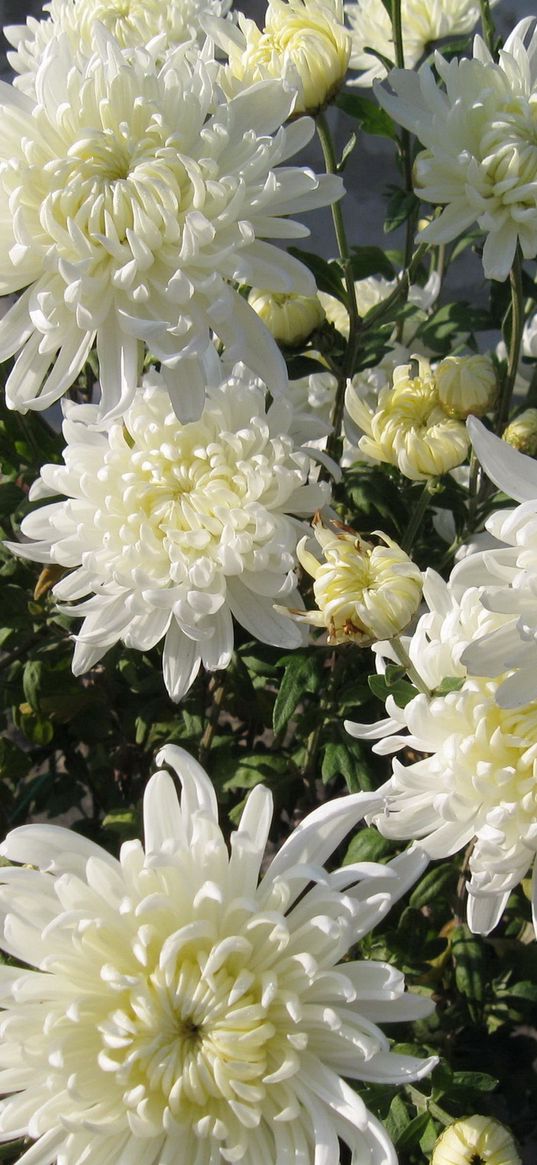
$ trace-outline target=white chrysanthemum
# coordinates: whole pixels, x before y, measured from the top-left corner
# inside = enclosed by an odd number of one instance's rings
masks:
[[[474,0],[402,0],[401,11],[405,66],[409,68],[414,67],[435,41],[447,36],[455,36],[471,32],[480,16],[479,3]],[[361,76],[350,81],[350,85],[370,86],[375,79],[386,77],[387,70],[380,60],[365,49],[373,48],[389,60],[394,61],[395,57],[391,20],[382,0],[356,0],[345,5],[345,13],[350,24],[352,45],[350,67],[361,71]]]
[[[165,0],[98,0],[51,0],[42,7],[47,16],[39,20],[29,16],[26,24],[6,26],[3,30],[7,40],[15,48],[6,55],[16,75],[14,84],[25,92],[34,93],[35,76],[44,52],[51,40],[63,34],[67,36],[74,55],[78,58],[92,56],[94,27],[97,21],[110,31],[122,47],[144,47],[157,36],[159,58],[180,44],[195,39],[206,39],[200,23],[204,15],[210,13],[220,16],[226,13],[230,6],[230,0]]]
[[[272,816],[271,793],[260,785],[249,796],[229,852],[218,824],[215,790],[201,767],[183,750],[168,745],[156,760],[175,769],[184,788],[180,804],[171,777],[161,770],[151,778],[144,797],[145,851],[137,840],[123,845],[119,861],[81,835],[50,825],[29,825],[9,834],[0,851],[4,857],[39,868],[0,869],[2,945],[10,955],[35,969],[0,966],[3,1041],[0,1053],[3,1091],[16,1090],[0,1105],[0,1140],[28,1135],[38,1142],[21,1157],[18,1165],[76,1165],[90,1159],[93,1165],[217,1165],[228,1161],[252,1165],[308,1165],[339,1160],[338,1136],[350,1146],[354,1165],[396,1165],[396,1154],[386,1133],[342,1077],[394,1085],[422,1077],[436,1062],[393,1053],[377,1023],[419,1018],[431,1011],[429,999],[404,993],[404,978],[394,967],[379,962],[342,961],[353,944],[379,920],[424,868],[419,854],[406,854],[385,866],[366,863],[327,873],[322,864],[376,798],[363,793],[329,802],[304,819],[258,879]]]
[[[537,456],[537,408],[528,408],[519,413],[506,427],[502,434],[502,440],[506,442],[519,451],[532,457]]]
[[[457,583],[461,586],[479,585],[484,588],[483,603],[489,610],[503,613],[505,626],[482,637],[470,646],[465,654],[465,662],[472,672],[479,675],[496,676],[505,672],[512,672],[500,685],[497,696],[498,701],[504,708],[513,708],[537,698],[537,465],[534,461],[488,431],[476,420],[470,417],[468,427],[476,453],[486,473],[497,486],[521,504],[514,509],[499,508],[486,522],[487,528],[497,541],[495,547],[470,556],[462,561],[456,569]]]
[[[419,606],[422,590],[422,578],[420,570],[397,544],[383,533],[376,532],[381,542],[376,544],[363,539],[353,530],[338,523],[325,527],[317,514],[313,521],[313,532],[323,554],[322,562],[307,548],[308,538],[304,536],[297,548],[297,556],[302,566],[314,579],[313,590],[317,609],[294,614],[296,619],[327,630],[329,643],[355,642],[362,646],[397,635],[406,628]]]
[[[96,337],[105,414],[121,415],[138,384],[139,341],[144,341],[163,364],[165,378],[183,419],[198,417],[202,407],[204,376],[200,363],[208,350],[211,327],[230,350],[229,357],[249,364],[278,393],[286,385],[285,364],[271,335],[232,284],[236,280],[278,291],[314,294],[315,282],[303,265],[262,238],[302,237],[308,230],[288,216],[321,205],[342,194],[341,179],[317,177],[306,167],[277,167],[310,139],[314,126],[308,118],[282,129],[294,99],[280,82],[264,82],[231,101],[219,100],[216,63],[199,54],[193,63],[185,49],[176,49],[159,71],[146,50],[121,50],[111,35],[97,25],[94,56],[77,67],[65,38],[52,41],[36,76],[37,104],[9,85],[3,87],[0,187],[2,293],[28,288],[0,323],[0,359],[21,352],[6,385],[9,407],[45,409],[74,382]]]
[[[56,501],[31,513],[22,523],[22,532],[34,542],[10,544],[13,551],[25,557],[66,567],[70,572],[54,588],[55,598],[72,603],[65,612],[85,619],[76,642],[73,665],[76,675],[87,671],[115,642],[146,651],[165,638],[163,662],[165,684],[173,699],[179,700],[194,680],[202,662],[210,671],[228,666],[233,647],[232,614],[256,639],[283,647],[296,647],[303,640],[294,623],[273,611],[273,601],[294,594],[295,547],[304,526],[291,515],[309,514],[328,499],[328,485],[307,483],[312,465],[307,450],[299,450],[288,432],[293,420],[291,407],[282,399],[266,411],[264,390],[239,366],[220,386],[210,389],[201,419],[184,425],[176,419],[159,375],[154,373],[123,417],[104,432],[94,430],[96,406],[72,406],[66,411],[64,465],[43,466],[36,495],[65,494],[67,500]]]
[[[435,65],[446,90],[439,87],[429,66],[424,64],[417,73],[396,69],[389,75],[389,90],[379,86],[376,94],[382,106],[402,125],[415,134],[426,148],[417,157],[414,171],[416,191],[427,201],[446,207],[418,236],[425,241],[439,244],[451,241],[476,222],[485,236],[483,256],[485,277],[504,281],[512,265],[518,243],[526,259],[537,256],[537,141],[534,121],[537,96],[537,34],[534,17],[521,20],[508,38],[496,64],[480,36],[474,38],[474,58],[448,61],[435,53]]]
[[[396,466],[408,478],[417,481],[444,474],[462,463],[466,458],[469,442],[464,424],[447,414],[441,402],[433,370],[425,357],[417,356],[418,367],[416,376],[411,363],[396,367],[393,373],[393,384],[381,389],[376,404],[371,407],[361,390],[361,386],[350,383],[346,391],[345,404],[351,418],[364,434],[358,441],[360,450],[373,459]]]
[[[342,0],[269,0],[265,16],[265,26],[261,30],[254,21],[239,13],[237,25],[208,18],[205,23],[208,30],[228,56],[229,64],[223,71],[221,82],[225,91],[232,95],[267,77],[277,77],[297,91],[295,112],[316,112],[326,104],[341,86],[347,71],[351,46],[349,33],[344,24]]]
[[[444,1130],[433,1150],[431,1165],[522,1165],[512,1134],[503,1124],[488,1116],[474,1115],[455,1122]]]
[[[372,818],[383,835],[392,838],[417,840],[431,858],[447,857],[473,842],[469,866],[468,922],[472,930],[487,934],[498,922],[511,890],[526,874],[537,854],[537,704],[529,703],[515,711],[501,708],[495,699],[501,677],[490,681],[469,675],[461,659],[466,644],[489,627],[499,626],[505,617],[487,612],[480,602],[481,591],[467,589],[458,603],[455,590],[430,571],[423,591],[431,610],[423,617],[409,646],[410,659],[430,690],[413,698],[403,709],[390,697],[387,702],[389,718],[375,725],[345,724],[354,736],[379,741],[374,750],[386,754],[405,747],[427,756],[407,766],[394,759],[392,778],[377,792],[384,797],[384,810]],[[433,692],[444,680],[454,689],[442,695]],[[534,878],[534,916],[537,923],[537,874]],[[389,648],[380,646],[384,655],[390,658]]]

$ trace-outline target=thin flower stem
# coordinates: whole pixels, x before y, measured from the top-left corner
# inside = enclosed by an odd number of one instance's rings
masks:
[[[509,348],[507,371],[499,399],[495,417],[494,431],[500,436],[507,420],[520,357],[524,324],[524,300],[522,282],[522,266],[520,250],[518,246],[510,274],[511,298],[511,334]]]
[[[401,0],[392,0],[391,9],[392,32],[394,45],[396,68],[405,69],[401,5]],[[404,177],[405,188],[408,193],[413,193],[411,138],[408,129],[401,129],[399,136],[399,145]],[[406,222],[405,246],[404,253],[404,267],[408,268],[412,257],[413,241],[415,229],[415,214],[410,214]]]
[[[497,59],[497,41],[495,28],[490,9],[490,0],[480,0],[481,23],[482,27],[483,37],[488,48],[492,56]]]
[[[431,482],[428,480],[424,485],[422,491],[411,516],[407,527],[400,544],[402,549],[408,553],[411,549],[417,534],[420,528],[432,496]]]
[[[204,767],[206,766],[212,744],[219,720],[223,700],[226,688],[225,675],[213,681],[213,690],[212,701],[207,720],[206,726],[200,742],[199,751],[199,762]]]
[[[349,334],[344,359],[339,373],[335,400],[331,419],[332,431],[327,443],[327,451],[332,458],[336,453],[342,426],[346,385],[353,372],[360,341],[361,321],[358,310],[352,266],[352,257],[348,241],[340,202],[334,202],[331,207],[334,229],[344,276],[347,295],[347,308],[349,316]],[[327,173],[337,174],[336,156],[332,136],[324,113],[320,112],[316,119],[316,126]]]
[[[428,696],[432,696],[432,692],[423,679],[413,664],[407,651],[400,638],[401,637],[395,637],[389,641],[399,662],[404,668],[409,678],[419,692]]]

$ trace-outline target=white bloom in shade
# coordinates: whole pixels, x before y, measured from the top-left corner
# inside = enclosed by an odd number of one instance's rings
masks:
[[[11,544],[11,550],[24,557],[65,567],[70,572],[53,588],[56,599],[70,602],[63,612],[85,619],[76,641],[73,665],[75,675],[87,671],[118,640],[133,649],[148,650],[164,639],[163,671],[170,697],[178,701],[190,687],[202,663],[209,671],[227,667],[233,648],[232,614],[259,641],[293,649],[303,640],[298,627],[273,610],[273,601],[294,593],[295,548],[304,525],[291,516],[309,514],[329,498],[328,484],[308,483],[312,462],[307,450],[300,451],[288,433],[293,418],[291,406],[281,399],[266,412],[264,389],[238,365],[234,375],[210,390],[200,421],[183,424],[176,419],[161,379],[154,373],[121,420],[111,424],[107,432],[95,431],[96,406],[71,406],[66,409],[64,465],[45,465],[33,496],[64,494],[66,500],[54,501],[25,518],[21,530],[32,542]]]
[[[296,90],[297,96],[294,112],[316,112],[328,102],[341,86],[346,74],[350,55],[350,35],[344,24],[342,0],[269,0],[265,16],[265,27],[261,30],[254,21],[239,13],[237,25],[209,18],[205,22],[205,26],[228,56],[229,62],[221,79],[224,89],[231,95],[267,77],[278,78]]]
[[[446,1128],[435,1145],[431,1160],[431,1165],[523,1165],[510,1130],[498,1121],[488,1116],[474,1115],[458,1121]]]
[[[407,626],[419,606],[422,589],[422,573],[404,551],[385,534],[377,533],[382,543],[377,545],[363,539],[353,530],[335,522],[331,527],[323,526],[320,516],[316,515],[313,522],[314,533],[323,555],[323,562],[306,548],[307,536],[297,546],[297,556],[302,566],[314,579],[313,592],[319,610],[295,613],[296,618],[327,629],[329,643],[355,642],[362,646],[397,635]]]
[[[373,308],[384,301],[398,286],[397,279],[388,280],[381,276],[370,276],[355,281],[354,286],[358,312],[362,318]],[[319,292],[319,298],[324,308],[327,320],[346,338],[349,333],[349,315],[345,306],[335,297],[327,293]],[[424,286],[412,285],[409,290],[408,301],[420,311],[426,311],[435,301],[440,291],[440,281],[437,274],[433,273]],[[414,318],[403,325],[403,337],[405,344],[410,342],[414,335],[418,321],[425,319],[414,312]],[[395,329],[390,346],[395,346]]]
[[[503,281],[509,273],[518,243],[525,258],[532,259],[537,255],[537,147],[534,112],[537,95],[537,34],[534,17],[521,20],[508,38],[496,64],[480,36],[474,38],[474,58],[448,61],[435,53],[435,65],[445,90],[437,84],[430,67],[425,64],[415,74],[407,70],[394,70],[389,77],[390,91],[380,86],[376,92],[381,105],[402,125],[415,134],[426,149],[417,156],[414,171],[415,189],[424,200],[446,207],[418,236],[425,241],[439,244],[451,241],[476,222],[485,236],[483,259],[485,277]]]
[[[480,6],[473,0],[402,0],[401,13],[405,64],[407,68],[414,67],[435,41],[448,36],[455,36],[468,33],[472,30],[480,16]],[[366,50],[371,47],[393,62],[395,58],[391,21],[382,0],[356,0],[345,5],[345,13],[350,24],[352,45],[350,67],[361,72],[360,76],[350,81],[350,85],[370,86],[375,79],[386,77],[387,70],[379,59]]]
[[[205,38],[200,22],[207,12],[222,16],[230,6],[229,0],[154,0],[51,0],[42,7],[46,15],[41,21],[29,16],[26,24],[6,26],[3,30],[7,40],[15,48],[6,55],[16,75],[14,84],[26,92],[34,92],[36,74],[43,54],[51,40],[65,33],[74,54],[79,58],[92,55],[94,26],[97,21],[110,31],[122,47],[147,46],[155,37],[159,38],[159,57],[188,40]]]
[[[400,709],[390,697],[387,702],[388,719],[374,725],[346,723],[347,731],[361,739],[378,740],[374,751],[385,754],[407,747],[426,756],[406,766],[394,759],[391,779],[377,791],[384,799],[384,809],[371,818],[385,837],[417,840],[431,858],[445,858],[473,843],[469,864],[468,924],[474,932],[489,933],[498,923],[512,889],[525,877],[537,854],[537,705],[533,701],[514,711],[499,707],[496,697],[501,676],[491,681],[468,674],[463,661],[466,642],[488,627],[500,624],[504,617],[487,612],[480,602],[481,591],[468,589],[458,602],[457,589],[429,571],[423,591],[430,609],[420,622],[409,648],[411,660],[429,688]],[[533,911],[537,923],[537,876],[534,872]],[[448,681],[446,694],[434,694],[442,681]],[[389,659],[390,653],[381,645],[380,649]]]
[[[323,308],[317,296],[304,296],[272,293],[253,288],[249,294],[248,301],[278,342],[290,347],[300,347],[308,338],[314,330],[322,325],[325,315]]]
[[[306,118],[283,130],[294,99],[280,82],[266,81],[230,101],[223,100],[216,81],[218,65],[201,53],[191,60],[186,48],[178,48],[159,70],[149,50],[121,50],[114,38],[97,24],[94,56],[77,66],[65,37],[52,41],[36,74],[37,103],[6,84],[0,94],[2,125],[0,192],[2,294],[27,288],[0,323],[0,359],[20,353],[7,383],[8,406],[22,410],[46,408],[73,384],[96,338],[103,398],[102,412],[115,417],[126,409],[137,387],[140,341],[145,342],[162,364],[164,377],[182,419],[194,419],[201,411],[211,328],[227,347],[230,360],[242,359],[269,384],[273,394],[285,390],[285,363],[269,331],[232,285],[235,280],[280,291],[315,294],[314,277],[299,262],[263,239],[302,237],[308,230],[288,216],[325,204],[343,192],[340,178],[317,177],[306,167],[278,166],[312,137],[314,123]]]
[[[418,367],[416,376],[411,363],[396,367],[393,373],[393,384],[381,389],[376,406],[370,406],[358,388],[351,383],[347,388],[345,404],[351,418],[364,434],[358,442],[360,450],[373,459],[396,466],[408,478],[417,481],[444,474],[462,463],[466,459],[469,443],[464,423],[448,415],[441,402],[434,373],[425,357],[417,356]]]
[[[486,527],[497,541],[494,548],[470,556],[462,561],[455,571],[459,586],[479,585],[484,588],[483,602],[487,609],[503,613],[504,625],[470,645],[464,657],[468,668],[476,675],[494,676],[509,673],[498,688],[497,699],[504,708],[512,708],[537,699],[537,463],[492,434],[476,418],[469,418],[468,427],[475,451],[483,468],[492,481],[509,496],[520,503],[515,509],[500,508],[487,520]]]
[[[145,851],[138,840],[123,845],[119,861],[83,836],[55,826],[31,825],[10,832],[0,852],[11,861],[38,868],[1,868],[0,907],[3,949],[30,967],[0,966],[3,1038],[0,1053],[3,1090],[16,1090],[0,1104],[0,1140],[28,1135],[36,1142],[19,1160],[19,1165],[76,1165],[89,1159],[95,1165],[217,1165],[224,1162],[263,1165],[326,1165],[339,1159],[338,1137],[350,1147],[354,1165],[396,1165],[397,1157],[387,1134],[345,1079],[403,1085],[428,1073],[436,1062],[393,1053],[377,1023],[418,1019],[432,1011],[431,1000],[404,992],[403,976],[391,965],[373,961],[343,961],[352,945],[373,927],[423,870],[423,855],[405,854],[384,866],[366,862],[327,873],[322,864],[375,801],[375,794],[354,794],[326,803],[303,820],[259,877],[272,816],[271,793],[260,785],[249,795],[229,852],[218,824],[216,795],[208,776],[186,752],[170,744],[156,760],[175,769],[184,789],[179,803],[172,777],[162,770],[151,777],[144,796]]]

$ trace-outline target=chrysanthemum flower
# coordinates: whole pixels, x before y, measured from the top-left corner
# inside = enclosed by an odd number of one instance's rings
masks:
[[[464,424],[448,415],[441,402],[434,374],[426,358],[417,356],[418,368],[416,375],[411,364],[399,366],[393,371],[393,384],[381,389],[376,407],[371,407],[352,383],[348,386],[345,402],[350,417],[364,433],[358,442],[360,450],[375,460],[394,465],[411,480],[422,481],[445,473],[463,462],[467,454],[469,441]]]
[[[20,1157],[19,1165],[75,1165],[90,1159],[93,1165],[216,1165],[224,1161],[250,1165],[308,1165],[339,1160],[338,1136],[351,1147],[353,1160],[375,1165],[397,1165],[389,1136],[342,1077],[394,1085],[422,1077],[436,1062],[393,1053],[376,1021],[411,1020],[430,1013],[430,1000],[405,993],[403,977],[393,966],[378,962],[342,961],[355,942],[373,927],[424,868],[419,854],[405,855],[386,865],[350,865],[330,874],[322,868],[325,860],[372,803],[375,795],[359,794],[330,801],[302,821],[259,878],[272,812],[270,791],[259,785],[249,796],[229,853],[219,827],[214,787],[200,766],[183,750],[168,745],[156,760],[176,770],[184,790],[179,804],[171,776],[161,770],[150,779],[144,798],[145,850],[137,840],[123,845],[119,861],[81,835],[50,825],[29,825],[9,834],[0,852],[12,861],[38,867],[0,869],[2,945],[8,954],[35,969],[0,966],[3,1041],[0,1053],[3,1091],[15,1092],[0,1105],[0,1140],[29,1135],[37,1143]]]
[[[479,4],[472,0],[402,0],[401,14],[405,62],[407,68],[414,67],[435,41],[447,36],[455,36],[468,33],[472,30],[480,16]],[[350,81],[351,85],[370,86],[375,79],[385,77],[387,71],[382,62],[371,53],[366,51],[367,47],[373,48],[389,60],[394,60],[395,52],[390,18],[382,0],[356,0],[345,5],[345,12],[351,28],[352,49],[350,67],[362,71],[360,76]]]
[[[258,640],[283,647],[296,647],[303,640],[297,626],[273,610],[273,601],[294,593],[295,547],[304,526],[291,515],[309,514],[328,499],[329,486],[308,481],[312,465],[307,450],[300,451],[288,433],[293,421],[291,406],[280,400],[266,413],[264,389],[240,365],[222,385],[210,389],[201,420],[183,425],[176,418],[161,380],[155,372],[122,419],[110,425],[108,432],[95,431],[96,406],[70,406],[65,423],[64,465],[43,466],[36,496],[58,493],[67,497],[32,512],[22,523],[23,534],[35,541],[10,545],[18,555],[63,566],[70,572],[53,588],[56,599],[73,603],[63,610],[84,619],[72,660],[75,674],[86,672],[115,642],[146,651],[164,639],[163,669],[166,686],[173,699],[179,700],[192,683],[202,662],[210,671],[228,666],[233,647],[232,615]]]
[[[94,27],[96,20],[111,32],[121,47],[147,46],[152,39],[159,36],[159,56],[192,39],[206,39],[201,24],[202,17],[209,12],[221,16],[230,8],[230,0],[155,0],[51,0],[42,7],[47,16],[39,20],[30,16],[25,24],[7,26],[2,31],[14,49],[7,54],[10,65],[16,74],[14,84],[26,92],[34,92],[36,74],[43,54],[51,40],[65,33],[75,57],[92,56]]]
[[[286,384],[285,364],[271,335],[231,283],[246,282],[277,291],[314,294],[314,277],[300,263],[262,238],[301,237],[309,231],[287,216],[322,205],[343,193],[340,178],[317,177],[306,167],[277,167],[310,139],[314,126],[307,118],[282,129],[295,99],[281,82],[267,81],[230,101],[223,100],[216,82],[218,66],[201,52],[193,60],[185,47],[174,51],[159,71],[149,50],[125,50],[100,26],[96,26],[94,56],[78,66],[65,37],[52,40],[36,75],[37,104],[13,87],[3,86],[1,112],[0,218],[2,225],[0,293],[26,290],[0,323],[0,359],[20,353],[6,386],[9,406],[21,410],[46,408],[74,382],[96,338],[103,398],[102,411],[112,417],[123,413],[137,387],[140,341],[144,341],[162,363],[165,379],[183,419],[193,419],[201,413],[210,328],[229,349],[230,360],[243,359],[277,394]]]
[[[296,112],[314,113],[324,106],[341,86],[347,70],[351,45],[349,33],[344,25],[342,0],[269,0],[263,29],[259,29],[256,22],[238,13],[238,25],[207,19],[205,25],[228,56],[229,63],[222,77],[222,83],[227,92],[233,94],[267,77],[278,77],[297,90]]]
[[[414,172],[415,189],[424,200],[446,207],[417,237],[438,244],[451,241],[476,222],[485,236],[483,259],[485,277],[504,281],[512,265],[518,243],[526,259],[537,256],[537,147],[534,112],[537,95],[537,34],[534,17],[521,20],[506,41],[496,64],[481,37],[475,36],[473,59],[447,60],[435,53],[435,65],[446,90],[436,82],[430,67],[425,64],[416,72],[395,69],[389,76],[389,90],[379,86],[377,94],[380,103],[398,122],[417,136],[426,149],[417,156]]]
[[[304,343],[315,329],[323,323],[325,314],[318,296],[304,296],[272,293],[259,289],[253,288],[248,297],[248,302],[260,317],[278,342],[290,347],[298,347]]]
[[[387,702],[388,719],[375,725],[345,724],[352,736],[377,741],[376,752],[389,753],[405,747],[426,755],[406,766],[394,759],[391,779],[377,791],[384,797],[384,810],[371,818],[385,837],[417,840],[431,858],[445,858],[473,842],[469,865],[468,924],[474,932],[487,933],[496,926],[512,889],[525,877],[537,854],[537,704],[528,703],[514,711],[499,707],[496,697],[501,677],[489,681],[469,674],[463,662],[465,646],[488,628],[500,625],[506,617],[485,611],[479,589],[466,589],[458,600],[456,589],[429,571],[423,592],[431,610],[423,617],[409,646],[409,656],[429,691],[420,693],[401,709],[390,697]],[[534,872],[533,909],[537,924],[537,872]],[[443,681],[448,681],[446,694],[435,693]],[[381,653],[390,659],[389,645],[380,645]]]
[[[521,1159],[510,1131],[498,1121],[490,1117],[479,1115],[473,1115],[457,1121],[444,1130],[434,1148],[430,1165],[522,1165]]]
[[[532,457],[537,456],[537,408],[529,408],[524,410],[506,426],[502,434],[502,440],[521,452]]]
[[[475,450],[484,470],[497,486],[521,504],[514,509],[500,508],[489,517],[485,526],[498,542],[492,548],[464,559],[455,570],[459,586],[480,585],[483,589],[483,603],[489,610],[503,613],[505,625],[482,636],[468,647],[464,659],[473,674],[491,676],[508,673],[498,689],[497,700],[504,708],[514,708],[537,698],[537,466],[534,460],[518,451],[506,442],[496,437],[474,418],[469,418],[468,427]]]
[[[420,570],[392,539],[379,532],[380,545],[361,538],[355,531],[335,523],[332,528],[324,525],[317,515],[313,523],[313,530],[323,556],[322,562],[307,548],[307,535],[297,546],[297,556],[302,566],[314,579],[313,592],[318,609],[294,614],[297,619],[327,630],[329,643],[355,642],[362,646],[397,635],[406,628],[419,606],[422,590],[422,578]]]

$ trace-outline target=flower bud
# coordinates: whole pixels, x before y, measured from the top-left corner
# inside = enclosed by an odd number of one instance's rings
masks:
[[[497,386],[494,367],[489,357],[485,355],[473,355],[471,356],[450,356],[439,362],[435,370],[435,376],[440,402],[448,415],[464,420],[470,414],[480,416],[487,412],[496,398]]]
[[[434,1147],[430,1165],[522,1165],[513,1137],[509,1130],[495,1119],[480,1115],[475,1115],[457,1121],[445,1129]]]
[[[329,527],[324,526],[318,514],[313,521],[315,536],[322,550],[324,561],[320,561],[306,548],[307,536],[297,546],[297,556],[302,566],[314,579],[313,589],[318,611],[292,612],[295,617],[327,629],[329,643],[338,644],[350,641],[362,646],[398,635],[407,625],[421,602],[422,582],[421,572],[404,551],[385,534],[376,533],[384,545],[376,545],[361,538],[354,530],[335,522]]]
[[[422,481],[444,474],[462,463],[467,455],[469,441],[465,426],[461,421],[449,416],[440,402],[435,376],[426,357],[412,357],[418,364],[418,375],[414,374],[414,364],[399,365],[393,372],[393,385],[380,390],[376,411],[365,401],[351,384],[346,392],[346,406],[351,418],[365,432],[358,443],[361,451],[376,460],[397,466],[401,472],[411,480]]]
[[[289,347],[299,347],[306,341],[313,331],[323,323],[325,316],[324,310],[317,296],[308,297],[296,294],[274,293],[253,288],[248,297],[248,302],[270,331],[276,341]]]
[[[507,426],[502,435],[502,439],[519,451],[532,457],[537,456],[537,408],[527,408]]]
[[[293,113],[314,113],[325,106],[340,87],[346,75],[350,54],[350,35],[343,22],[343,6],[340,0],[269,0],[264,31],[260,30],[253,20],[238,16],[242,39],[226,46],[229,53],[229,63],[223,76],[224,88],[231,93],[247,86],[268,78],[282,79],[297,88],[298,94]]]

